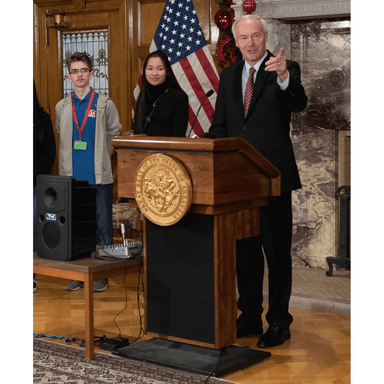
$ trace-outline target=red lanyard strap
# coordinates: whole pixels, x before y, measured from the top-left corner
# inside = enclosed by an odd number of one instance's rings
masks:
[[[74,97],[72,92],[72,107],[73,117],[76,125],[79,132],[80,140],[81,140],[82,133],[84,129],[89,113],[94,96],[95,92],[95,90],[92,90],[92,92],[88,105],[82,124],[81,128],[79,127],[78,120],[76,114],[74,102]]]

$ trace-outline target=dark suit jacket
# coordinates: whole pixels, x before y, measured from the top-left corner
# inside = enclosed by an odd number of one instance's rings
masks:
[[[303,111],[307,104],[307,99],[300,77],[301,72],[298,63],[287,60],[287,68],[290,74],[289,86],[285,91],[281,90],[277,82],[277,73],[264,71],[265,63],[272,55],[268,50],[268,55],[261,65],[256,77],[252,98],[247,117],[245,119],[241,84],[244,61],[228,67],[222,71],[214,116],[209,132],[210,137],[242,137],[275,166],[281,173],[281,191],[287,191],[302,188],[290,136],[290,129],[291,113]]]
[[[162,96],[157,105],[149,123],[146,128],[145,133],[150,136],[185,137],[188,123],[189,109],[189,103],[187,94],[181,89],[170,88],[169,91]]]

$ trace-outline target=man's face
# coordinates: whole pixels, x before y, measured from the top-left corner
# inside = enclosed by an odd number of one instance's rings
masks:
[[[71,63],[70,73],[67,76],[70,81],[74,84],[74,86],[79,88],[82,87],[86,87],[89,83],[93,76],[93,72],[90,72],[88,66],[85,62],[81,61],[77,61],[79,62],[75,62]]]
[[[235,34],[236,36],[235,41],[236,45],[240,50],[242,54],[244,59],[252,66],[257,63],[266,52],[266,44],[268,40],[268,32],[264,31],[262,24],[259,19],[254,19],[253,18],[241,20],[236,26]]]

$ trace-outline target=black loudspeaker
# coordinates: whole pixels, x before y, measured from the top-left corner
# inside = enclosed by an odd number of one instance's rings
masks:
[[[36,243],[38,256],[44,258],[66,261],[70,261],[82,258],[88,257],[96,250],[97,234],[96,210],[97,212],[96,199],[97,189],[89,185],[87,181],[79,181],[70,176],[62,176],[40,175],[37,177],[36,196],[36,223],[37,239]]]

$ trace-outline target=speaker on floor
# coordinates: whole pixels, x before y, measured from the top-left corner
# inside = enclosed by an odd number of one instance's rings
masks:
[[[70,261],[82,258],[89,257],[96,249],[97,238],[96,205],[96,199],[97,189],[89,185],[87,181],[79,181],[70,176],[62,176],[40,175],[37,177],[36,196],[36,229],[37,233],[36,250],[38,256],[43,258]]]

